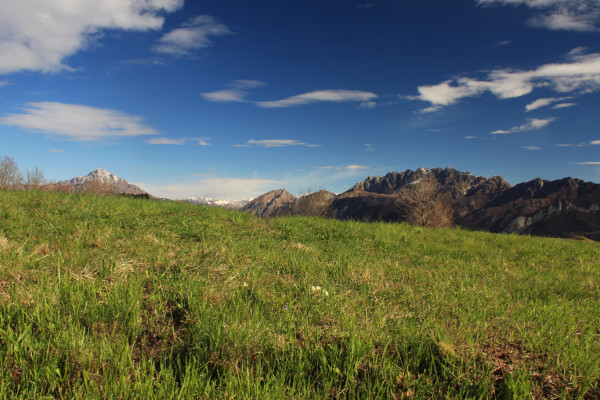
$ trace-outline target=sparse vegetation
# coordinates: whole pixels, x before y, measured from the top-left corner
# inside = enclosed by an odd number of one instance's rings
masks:
[[[406,186],[398,193],[402,203],[404,205],[405,221],[413,225],[433,227],[447,227],[452,225],[450,208],[444,204],[439,188],[439,184],[433,176],[427,176],[418,181]]]
[[[598,243],[471,232],[455,229],[431,229],[399,224],[345,222],[304,217],[261,219],[245,213],[179,203],[79,194],[0,190],[0,399],[57,398],[274,398],[597,398],[600,394],[600,255]]]

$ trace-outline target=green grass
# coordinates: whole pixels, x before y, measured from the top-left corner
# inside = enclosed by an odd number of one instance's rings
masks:
[[[590,242],[471,232],[459,229],[427,229],[398,224],[344,222],[303,217],[260,219],[244,213],[171,202],[30,191],[0,191],[0,399],[73,398],[140,399],[241,398],[599,398],[600,390],[600,245]]]

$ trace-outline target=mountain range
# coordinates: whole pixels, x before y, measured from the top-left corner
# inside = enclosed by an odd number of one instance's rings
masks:
[[[338,195],[324,191],[297,198],[281,190],[269,192],[246,205],[243,209],[262,216],[271,216],[301,214],[353,220],[397,222],[407,220],[409,213],[406,197],[407,190],[422,181],[429,180],[434,181],[437,198],[442,205],[443,212],[447,213],[447,225],[461,226],[469,229],[503,233],[512,233],[564,237],[585,237],[600,241],[600,185],[572,178],[550,181],[539,178],[513,186],[500,176],[487,178],[449,168],[438,168],[430,169],[420,168],[415,171],[391,172],[383,176],[372,176],[356,184],[346,192]]]
[[[585,237],[600,241],[600,185],[571,178],[549,181],[539,178],[512,186],[502,176],[483,177],[449,168],[418,169],[401,172],[391,172],[383,176],[371,176],[357,183],[344,193],[336,194],[323,190],[299,197],[293,195],[284,189],[273,190],[254,199],[227,201],[201,197],[188,198],[182,201],[209,206],[216,206],[242,210],[264,217],[291,215],[308,215],[342,219],[391,222],[410,221],[410,201],[411,191],[424,182],[430,182],[434,185],[436,209],[428,210],[436,214],[444,213],[444,219],[438,219],[438,226],[461,226],[469,229],[503,233],[512,233],[564,237]],[[58,185],[72,187],[77,191],[92,187],[100,187],[103,192],[155,198],[140,188],[105,170],[98,169],[85,176],[58,182]],[[431,200],[427,207],[433,207]]]

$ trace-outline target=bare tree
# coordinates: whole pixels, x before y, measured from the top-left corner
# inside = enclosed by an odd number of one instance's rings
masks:
[[[434,177],[429,176],[404,187],[399,194],[405,209],[405,217],[406,221],[414,225],[438,227],[447,226],[451,225],[450,211],[444,203],[440,192],[438,183]]]
[[[44,174],[37,166],[32,170],[28,170],[26,174],[26,179],[25,183],[27,188],[38,188],[43,185],[47,184]]]
[[[13,158],[6,156],[0,162],[0,189],[14,188],[18,184],[22,183],[23,179],[21,174],[16,163]]]

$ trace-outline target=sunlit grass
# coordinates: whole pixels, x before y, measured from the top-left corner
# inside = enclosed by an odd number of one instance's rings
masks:
[[[427,229],[398,224],[344,222],[303,217],[259,219],[248,214],[178,203],[57,193],[1,191],[0,196],[0,367],[0,397],[7,398],[396,398],[576,398],[600,396],[600,246],[588,242],[470,232],[459,229]]]

